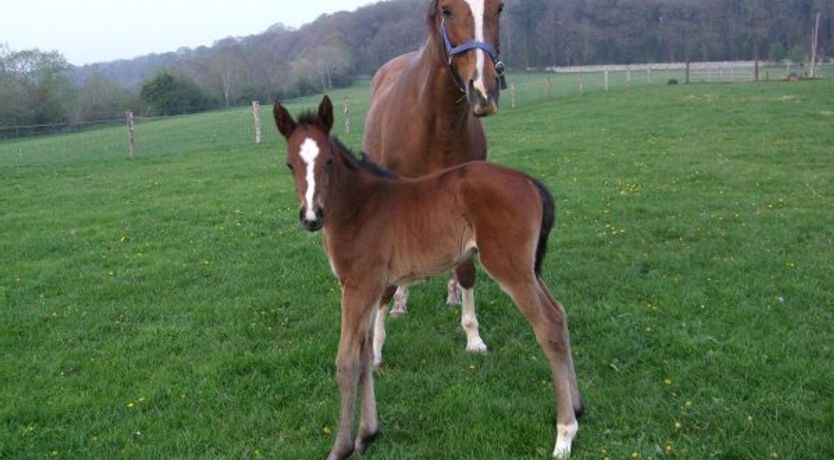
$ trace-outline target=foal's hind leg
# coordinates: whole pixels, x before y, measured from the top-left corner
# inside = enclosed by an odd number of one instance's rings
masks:
[[[484,244],[480,249],[480,260],[485,269],[511,297],[534,330],[537,341],[550,362],[557,412],[557,438],[553,453],[554,458],[567,458],[570,452],[572,441],[578,429],[575,410],[571,372],[569,339],[567,333],[567,319],[564,309],[557,303],[551,301],[548,293],[533,271],[532,262],[516,254],[506,254],[499,251],[500,247],[490,247]]]
[[[576,417],[580,417],[584,411],[584,404],[583,404],[571,352],[570,345],[569,332],[567,326],[567,321],[564,324],[564,334],[566,338],[568,364],[570,372],[570,381],[572,401],[573,407]],[[561,311],[564,316],[564,308],[560,302],[554,298],[552,294],[539,276],[537,280],[541,291],[545,294],[547,302],[554,308]]]
[[[569,457],[572,442],[578,430],[574,400],[569,339],[567,333],[567,318],[561,305],[551,303],[546,293],[541,289],[538,280],[529,279],[519,283],[501,283],[502,288],[509,293],[534,330],[538,342],[550,362],[557,406],[557,439],[554,447],[553,456],[560,459]]]
[[[455,268],[455,277],[460,284],[462,289],[461,324],[467,338],[467,345],[466,350],[470,352],[478,352],[482,353],[487,351],[487,347],[479,335],[479,323],[475,314],[474,287],[476,275],[474,264],[471,258],[467,261],[462,263]]]

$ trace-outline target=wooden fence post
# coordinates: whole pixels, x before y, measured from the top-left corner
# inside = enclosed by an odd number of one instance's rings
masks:
[[[607,70],[605,71],[604,72],[604,88],[605,92],[608,92],[609,90],[609,71]]]
[[[350,115],[349,102],[349,98],[346,94],[343,99],[343,108],[345,120],[344,128],[346,133],[350,133]]]
[[[511,107],[514,108],[516,107],[516,87],[514,83],[511,83],[510,85],[511,103]]]
[[[135,137],[134,116],[132,110],[126,111],[126,119],[128,132],[129,150],[129,158],[134,160],[135,156]]]
[[[260,104],[257,100],[252,102],[253,113],[255,136],[255,140],[257,146],[261,143],[261,127],[260,108]]]

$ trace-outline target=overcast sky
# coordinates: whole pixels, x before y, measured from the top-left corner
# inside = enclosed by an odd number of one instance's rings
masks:
[[[56,50],[62,53],[71,64],[78,65],[173,51],[182,46],[195,48],[229,36],[242,36],[256,34],[279,22],[297,28],[316,19],[321,14],[345,10],[350,11],[379,0],[208,0],[194,1],[172,0],[4,0],[0,10],[0,44],[8,45],[13,51],[38,48],[44,51]]]

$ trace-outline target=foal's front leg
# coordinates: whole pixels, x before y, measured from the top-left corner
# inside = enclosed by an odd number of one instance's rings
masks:
[[[364,450],[375,436],[378,425],[372,374],[370,370],[372,351],[374,311],[381,297],[382,289],[346,285],[343,290],[342,307],[341,334],[336,362],[337,378],[341,401],[338,432],[327,460],[343,460],[352,455],[355,449]],[[355,442],[353,436],[357,383],[362,383],[362,395],[363,407],[360,437]]]

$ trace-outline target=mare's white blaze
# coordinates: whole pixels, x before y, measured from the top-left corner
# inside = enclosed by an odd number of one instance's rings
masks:
[[[578,430],[578,425],[575,421],[570,424],[557,424],[557,441],[553,453],[553,457],[560,459],[564,459],[568,458],[570,454],[572,441]]]
[[[303,141],[300,150],[300,155],[306,166],[306,177],[307,187],[305,193],[306,209],[305,218],[309,221],[314,221],[316,218],[315,207],[313,202],[315,190],[315,178],[314,173],[315,161],[321,151],[315,140],[308,138]]]
[[[471,10],[474,21],[475,29],[475,40],[484,42],[485,0],[465,0]],[[476,61],[477,77],[473,84],[476,90],[480,92],[484,99],[488,99],[487,92],[484,82],[484,75],[485,53],[480,48],[476,48]]]

